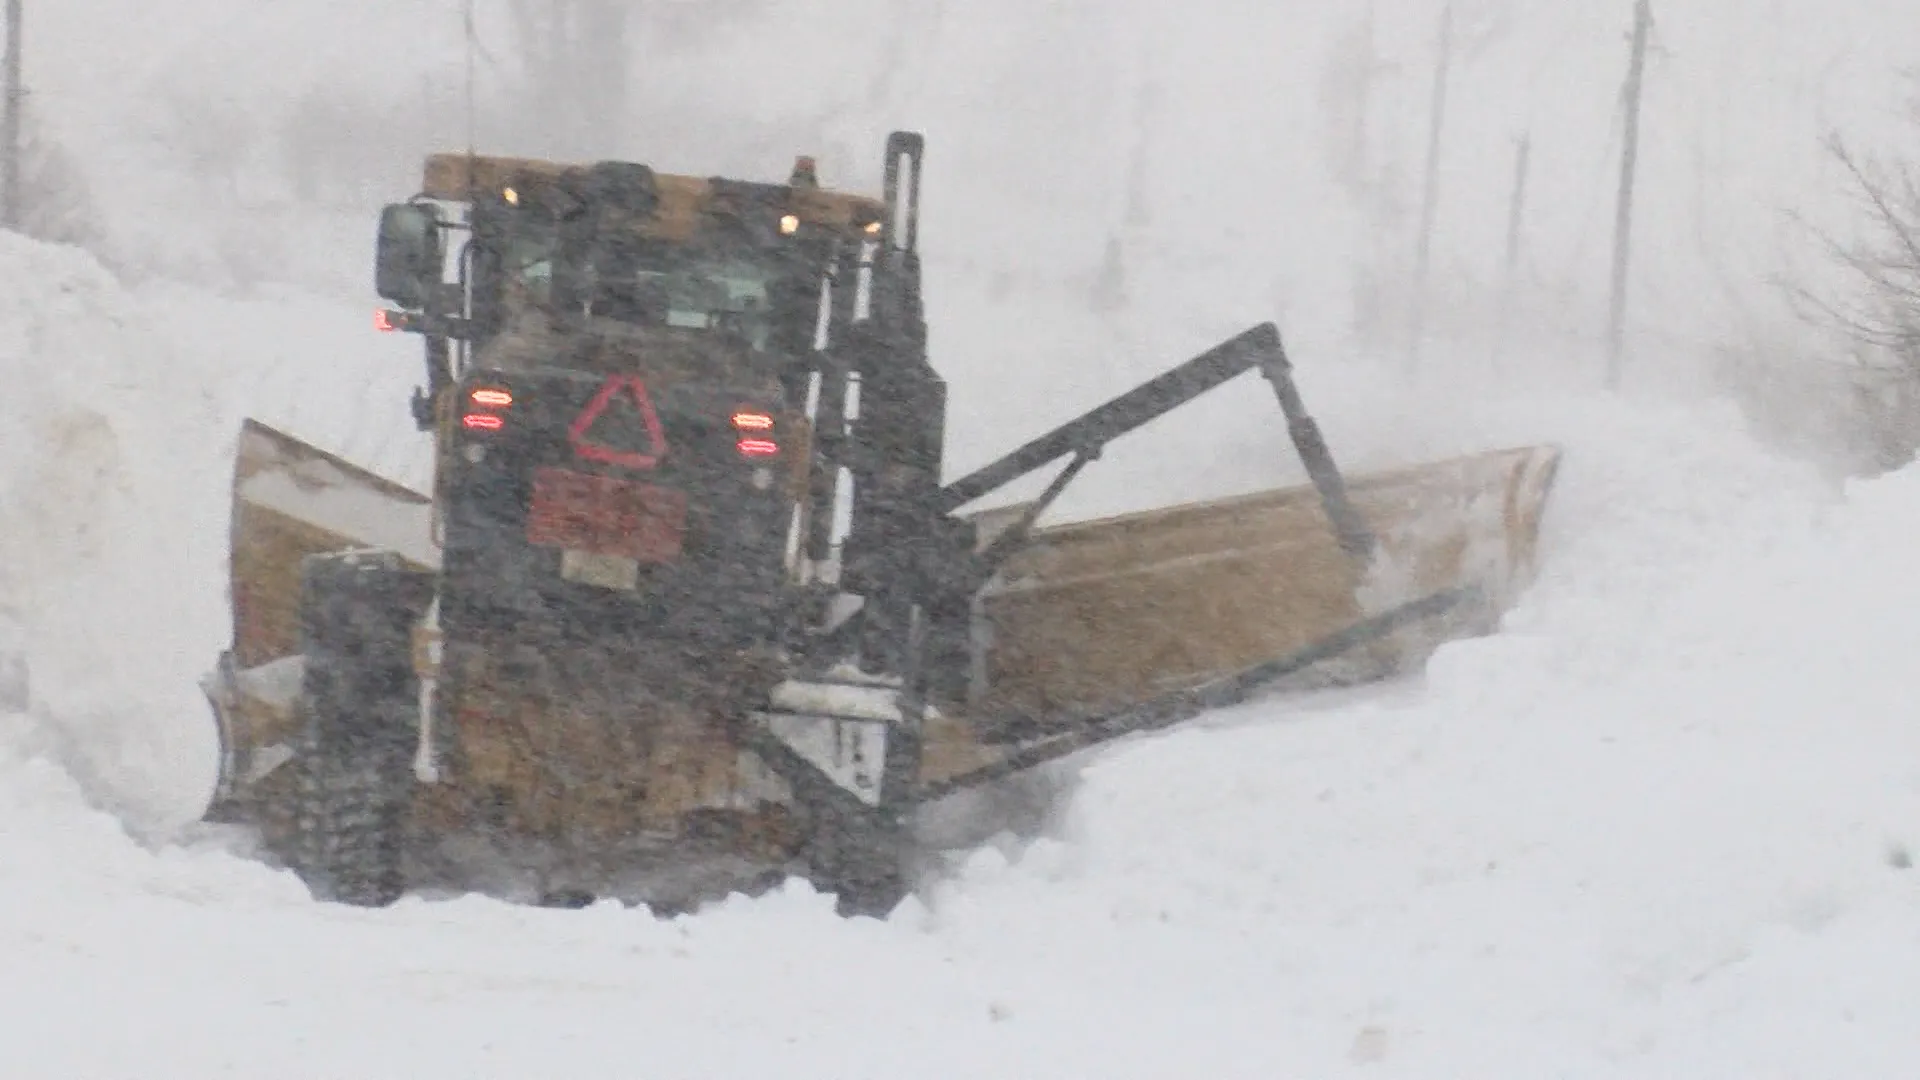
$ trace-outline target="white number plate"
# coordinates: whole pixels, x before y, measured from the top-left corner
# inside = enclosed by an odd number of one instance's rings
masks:
[[[598,587],[626,591],[637,591],[638,560],[626,557],[599,554],[572,549],[562,551],[560,572],[563,579]]]

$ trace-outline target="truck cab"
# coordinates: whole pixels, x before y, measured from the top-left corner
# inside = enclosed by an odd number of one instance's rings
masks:
[[[831,483],[808,475],[808,402],[823,391],[817,371],[839,268],[870,266],[882,235],[883,202],[819,189],[810,159],[800,159],[787,186],[662,174],[642,165],[614,162],[569,166],[536,160],[436,155],[427,159],[421,195],[384,211],[376,257],[376,285],[400,310],[382,311],[378,324],[426,337],[428,386],[416,400],[416,418],[438,441],[436,487],[447,577],[440,625],[452,637],[514,628],[516,636],[668,638],[706,652],[773,651],[792,638],[802,616],[807,545],[809,494],[831,495]],[[446,240],[462,230],[468,235],[456,252]]]

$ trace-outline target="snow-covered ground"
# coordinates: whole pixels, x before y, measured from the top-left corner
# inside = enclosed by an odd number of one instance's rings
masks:
[[[1444,648],[1424,679],[1378,695],[1253,706],[1095,758],[1048,836],[964,853],[888,922],[841,920],[805,886],[668,922],[609,903],[576,913],[515,908],[484,899],[410,900],[380,913],[314,905],[293,878],[236,857],[221,838],[179,828],[210,777],[210,738],[191,681],[219,645],[225,454],[244,399],[264,394],[301,405],[280,418],[316,438],[349,442],[376,398],[363,379],[327,381],[312,374],[362,320],[358,308],[282,303],[256,309],[173,286],[128,294],[76,252],[0,240],[9,417],[3,533],[36,670],[34,715],[0,719],[0,1019],[11,1075],[1302,1076],[1898,1076],[1920,1047],[1904,1006],[1920,988],[1920,927],[1910,853],[1920,842],[1920,737],[1901,672],[1919,644],[1920,574],[1907,553],[1920,526],[1920,471],[1838,492],[1753,445],[1727,409],[1664,398],[1608,399],[1564,386],[1501,390],[1470,376],[1395,381],[1392,369],[1319,378],[1315,405],[1355,458],[1385,460],[1480,442],[1554,437],[1570,451],[1546,532],[1544,575],[1497,636]],[[1167,495],[1273,439],[1262,429],[1209,460],[1161,463],[1137,483]],[[219,335],[308,319],[277,366]],[[404,473],[406,445],[349,447]],[[361,352],[347,370],[371,376],[386,359]]]
[[[1717,286],[1773,265],[1781,200],[1819,190],[1813,122],[1895,100],[1876,68],[1913,17],[1879,0],[1701,4],[1663,14],[1650,129],[1640,346],[1628,395],[1595,392],[1596,360],[1567,324],[1593,325],[1624,4],[1466,3],[1487,34],[1460,70],[1439,261],[1470,345],[1436,343],[1414,374],[1354,342],[1361,279],[1403,258],[1411,233],[1324,169],[1344,117],[1333,51],[1353,28],[1336,3],[1251,21],[1224,0],[1200,16],[1142,3],[1088,38],[1089,15],[1049,5],[736,4],[731,30],[667,50],[639,79],[636,127],[609,151],[644,155],[698,123],[724,135],[685,168],[781,168],[789,132],[843,176],[893,122],[930,130],[929,249],[936,359],[954,385],[958,469],[1253,322],[1277,317],[1337,455],[1352,469],[1548,439],[1568,450],[1544,535],[1542,575],[1496,635],[1443,648],[1422,678],[1379,691],[1252,705],[1093,757],[1046,836],[962,852],[890,921],[842,920],[804,886],[671,921],[608,904],[573,913],[415,898],[378,913],[315,905],[295,879],[235,855],[230,838],[189,827],[213,779],[212,730],[194,682],[223,644],[228,457],[240,417],[252,414],[407,481],[423,480],[425,446],[404,413],[416,350],[370,333],[363,287],[371,200],[405,193],[385,180],[324,209],[293,207],[271,181],[280,113],[314,85],[406,94],[461,63],[447,5],[420,0],[385,7],[376,32],[323,5],[201,0],[191,20],[125,0],[38,6],[35,97],[95,173],[132,286],[73,251],[0,238],[0,600],[25,626],[36,697],[28,715],[0,715],[0,1059],[8,1076],[1333,1077],[1910,1077],[1920,1056],[1920,870],[1920,735],[1904,673],[1920,642],[1920,468],[1842,489],[1768,451],[1699,388],[1695,314],[1725,307]],[[1250,382],[1112,449],[1062,510],[1079,514],[1298,480],[1270,394]],[[1527,125],[1538,134],[1532,277],[1556,303],[1495,363],[1479,331],[1496,258],[1510,137]],[[1388,187],[1418,161],[1431,4],[1379,3],[1381,81],[1368,177]],[[1089,307],[1089,285],[1110,237],[1122,238],[1129,289],[1116,308]],[[413,152],[423,126],[360,130],[351,148],[370,161]],[[236,298],[220,286],[269,266],[286,272]],[[242,147],[240,166],[191,158]]]

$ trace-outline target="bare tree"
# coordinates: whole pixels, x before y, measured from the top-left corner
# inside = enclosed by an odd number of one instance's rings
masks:
[[[1373,3],[1369,0],[1361,17],[1339,34],[1333,45],[1327,65],[1322,74],[1318,97],[1323,124],[1323,156],[1336,182],[1343,186],[1382,227],[1393,227],[1404,214],[1406,198],[1399,186],[1403,179],[1393,162],[1377,162],[1373,145],[1376,97],[1382,81],[1402,74],[1402,66],[1385,58],[1378,49]]]
[[[515,0],[510,8],[520,49],[533,130],[546,130],[562,146],[612,120],[624,117],[628,102],[630,8],[644,9],[646,5],[631,5],[625,0]]]
[[[157,91],[158,102],[163,110],[159,135],[174,159],[192,179],[233,204],[241,201],[243,176],[263,142],[262,124],[250,101],[233,94],[208,94],[183,80]]]
[[[272,130],[279,168],[296,203],[361,211],[418,181],[417,163],[425,150],[458,147],[459,90],[450,80],[425,77],[418,96],[405,100],[345,85],[316,85],[288,103]]]
[[[1862,154],[1837,133],[1826,136],[1824,147],[1847,179],[1848,191],[1859,213],[1857,234],[1843,238],[1809,225],[1809,230],[1847,283],[1834,295],[1824,295],[1813,287],[1797,284],[1790,289],[1804,314],[1841,330],[1875,361],[1893,363],[1920,379],[1920,163],[1891,161]]]
[[[29,111],[23,118],[21,152],[21,214],[18,228],[26,235],[50,242],[89,246],[102,239],[93,197],[78,164]]]
[[[1871,153],[1832,131],[1821,142],[1852,208],[1839,227],[1812,222],[1805,214],[1791,214],[1818,252],[1827,273],[1777,278],[1792,311],[1820,344],[1796,350],[1791,362],[1762,355],[1766,349],[1747,348],[1736,389],[1746,398],[1783,397],[1768,407],[1775,421],[1821,413],[1820,396],[1828,398],[1830,440],[1855,446],[1848,472],[1876,472],[1906,464],[1920,447],[1920,161]]]

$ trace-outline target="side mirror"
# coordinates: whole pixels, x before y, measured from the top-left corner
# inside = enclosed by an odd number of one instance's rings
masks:
[[[434,286],[440,283],[444,253],[436,214],[429,206],[407,203],[387,205],[382,211],[376,249],[376,292],[382,297],[405,309],[425,309]]]

